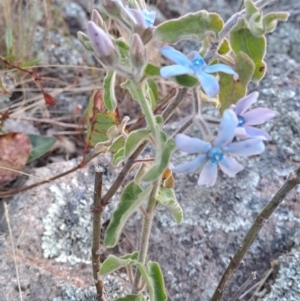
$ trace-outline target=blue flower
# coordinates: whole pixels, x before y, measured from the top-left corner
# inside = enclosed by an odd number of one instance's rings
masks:
[[[258,108],[248,111],[252,104],[256,102],[258,98],[259,94],[258,92],[254,92],[244,97],[237,102],[235,106],[232,106],[232,109],[236,114],[239,121],[238,127],[236,129],[236,136],[240,138],[258,138],[264,140],[269,140],[269,134],[264,130],[253,127],[253,126],[262,124],[275,116],[276,112],[267,108]]]
[[[171,165],[171,169],[175,172],[180,173],[185,173],[194,171],[203,165],[203,167],[198,180],[198,185],[202,185],[213,186],[216,182],[218,171],[218,167],[230,177],[234,177],[239,172],[243,170],[243,166],[238,163],[231,155],[238,156],[249,156],[259,154],[264,151],[265,147],[261,139],[249,139],[237,142],[232,142],[235,134],[235,130],[238,125],[238,120],[235,113],[230,108],[224,111],[218,134],[212,142],[207,142],[197,138],[192,138],[183,134],[179,134],[175,136],[175,142],[179,150],[188,153],[200,153],[194,160],[175,166]]]
[[[166,78],[174,76],[186,74],[190,74],[194,75],[198,78],[205,93],[211,98],[216,96],[219,92],[219,84],[217,78],[209,73],[222,72],[233,75],[234,79],[237,80],[239,75],[230,67],[226,65],[222,64],[207,65],[203,59],[198,52],[194,51],[189,54],[189,57],[186,56],[172,47],[168,46],[161,48],[160,53],[175,63],[177,65],[163,67],[159,70],[162,77]]]

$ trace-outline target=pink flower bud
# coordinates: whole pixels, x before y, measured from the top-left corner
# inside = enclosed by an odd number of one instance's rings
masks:
[[[130,56],[133,66],[140,71],[142,70],[145,65],[147,61],[147,59],[146,50],[141,39],[139,35],[135,33],[132,37],[131,50]]]
[[[88,34],[90,40],[94,51],[96,55],[100,60],[102,62],[106,65],[111,65],[115,64],[118,60],[118,54],[116,49],[111,39],[108,34],[107,34],[99,27],[92,21],[89,21],[87,30]]]

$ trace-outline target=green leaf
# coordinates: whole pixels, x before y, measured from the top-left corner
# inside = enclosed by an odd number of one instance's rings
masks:
[[[224,39],[221,45],[218,50],[218,52],[220,55],[224,55],[229,53],[231,50],[231,48],[228,40],[226,39]]]
[[[100,270],[100,274],[103,275],[105,275],[113,272],[123,267],[125,267],[130,264],[131,264],[137,260],[138,256],[138,252],[134,252],[121,257],[120,258],[113,255],[109,255],[106,260],[102,263]]]
[[[121,148],[120,150],[115,153],[112,160],[112,164],[115,166],[116,166],[120,163],[125,159],[124,152],[124,148]]]
[[[104,103],[106,107],[109,111],[114,112],[117,106],[117,102],[115,94],[115,75],[116,75],[115,71],[111,69],[111,70],[108,71],[106,77],[104,78],[104,82],[103,86],[104,90]]]
[[[122,64],[125,65],[130,66],[130,62],[129,57],[130,48],[122,38],[114,40],[114,42],[117,47],[119,51],[120,56]]]
[[[156,180],[163,172],[169,164],[170,158],[173,152],[175,151],[176,147],[175,143],[173,139],[170,139],[163,143],[161,147],[157,147],[156,152],[156,158],[154,164],[150,169],[145,175],[142,180],[148,182]]]
[[[159,266],[158,263],[150,261],[147,265],[147,267],[138,262],[135,263],[135,265],[141,274],[142,278],[146,284],[148,288],[150,299],[150,301],[166,301],[167,297],[164,286],[164,282],[162,274]]]
[[[113,143],[108,150],[110,152],[115,153],[119,151],[120,149],[124,147],[125,143],[125,138],[122,136],[121,136],[117,138]]]
[[[110,128],[118,123],[118,115],[114,112],[107,111],[104,106],[102,90],[95,90],[89,100],[87,111],[87,116],[86,120],[87,126],[87,134],[86,143],[90,146],[94,147],[98,142],[104,142],[109,140],[107,132]]]
[[[220,111],[222,112],[232,104],[235,104],[238,100],[246,95],[247,91],[247,87],[252,77],[255,67],[254,63],[248,55],[242,52],[237,54],[235,61],[235,70],[239,75],[239,80],[235,81],[232,76],[222,73],[219,74],[220,79],[219,82],[220,85],[219,100],[221,104],[221,108]]]
[[[200,82],[199,81],[196,77],[195,77],[191,75],[185,74],[187,75],[180,75],[175,77],[175,81],[180,85],[186,87],[193,87]]]
[[[158,99],[158,89],[156,84],[154,80],[152,79],[148,79],[147,82],[148,89],[149,98],[150,96],[152,110],[154,110],[156,106]]]
[[[104,243],[106,247],[114,247],[117,243],[120,234],[126,222],[131,215],[143,201],[145,199],[149,196],[152,188],[150,184],[144,191],[137,183],[133,181],[128,184],[123,191],[120,201],[116,209],[113,214],[110,222],[105,234]]]
[[[238,30],[233,30],[230,35],[230,41],[233,51],[237,55],[242,52],[248,55],[253,61],[255,65],[255,69],[251,80],[257,83],[262,79],[265,74],[266,70],[266,65],[263,59],[265,55],[266,49],[266,40],[264,36],[254,36],[248,28],[242,28]]]
[[[124,297],[121,297],[114,300],[115,301],[144,301],[146,300],[143,295],[140,294],[140,295],[131,294]]]
[[[265,15],[263,19],[263,22],[265,33],[270,33],[274,31],[276,29],[278,21],[287,21],[288,17],[289,17],[289,13],[283,12],[272,12],[270,13]]]
[[[34,135],[28,135],[29,138],[32,146],[30,155],[28,161],[28,163],[36,159],[37,159],[48,152],[52,147],[56,141],[57,140],[53,137],[44,136]]]
[[[160,187],[159,193],[158,193],[157,197],[157,201],[161,204],[165,206],[169,209],[175,220],[178,224],[181,224],[183,220],[183,211],[179,203],[176,198],[174,191],[170,188]]]
[[[161,269],[159,264],[156,262],[149,261],[147,264],[147,267],[150,279],[151,279],[154,291],[154,296],[153,300],[156,301],[166,301],[167,299],[167,295],[165,291],[165,288],[164,281]]]
[[[154,34],[157,39],[169,43],[174,43],[180,40],[185,39],[196,39],[201,41],[209,34],[214,34],[216,37],[223,27],[223,21],[219,15],[215,13],[209,13],[204,10],[195,13],[191,13],[184,16],[180,18],[167,21],[163,23],[157,27]]]
[[[148,77],[160,77],[160,67],[154,65],[150,63],[148,63],[145,68],[144,71],[144,75]]]
[[[21,64],[21,68],[31,67],[36,65],[40,60],[41,59],[34,59],[32,60],[31,60],[24,62]]]
[[[138,147],[144,140],[148,138],[148,136],[151,132],[151,130],[145,129],[141,129],[139,130],[133,131],[129,134],[125,144],[125,158],[128,158]]]
[[[13,37],[12,28],[11,24],[8,24],[5,30],[5,44],[7,51],[7,53],[10,53],[13,46]]]

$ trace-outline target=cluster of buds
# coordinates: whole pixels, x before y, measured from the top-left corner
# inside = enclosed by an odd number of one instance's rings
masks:
[[[139,78],[142,74],[144,68],[147,62],[147,57],[145,45],[152,37],[154,29],[153,25],[155,18],[155,12],[150,12],[145,9],[141,9],[138,7],[133,8],[126,6],[124,6],[121,0],[103,0],[102,5],[106,14],[115,20],[126,29],[128,29],[130,34],[128,44],[130,45],[130,49],[127,54],[128,60],[123,60],[124,53],[120,54],[118,46],[115,39],[111,37],[103,19],[99,13],[94,9],[92,13],[92,20],[88,22],[87,30],[87,34],[80,32],[78,34],[79,39],[87,50],[93,51],[98,60],[105,66],[113,69],[133,78]]]

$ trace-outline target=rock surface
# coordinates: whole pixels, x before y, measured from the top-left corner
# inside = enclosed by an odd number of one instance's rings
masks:
[[[299,2],[294,0],[291,21],[283,25],[269,38],[270,49],[267,57],[268,73],[259,86],[250,88],[260,91],[259,106],[266,106],[279,112],[276,118],[265,126],[271,137],[262,155],[241,162],[246,168],[233,180],[220,173],[217,185],[212,189],[196,187],[198,173],[176,177],[176,195],[184,211],[184,222],[178,226],[166,209],[159,207],[154,222],[148,257],[161,263],[170,300],[208,301],[229,261],[229,256],[234,253],[257,214],[280,187],[289,173],[300,164],[300,63],[295,40],[299,44],[298,24]],[[93,166],[95,162],[59,180],[21,194],[7,201],[8,205],[1,201],[0,220],[0,300],[19,300],[19,293],[16,266],[18,271],[23,300],[33,301],[46,300],[61,301],[94,300],[93,280],[90,267],[91,223],[90,207],[93,195]],[[300,280],[299,262],[300,252],[300,188],[298,187],[287,198],[270,219],[245,258],[245,265],[237,273],[224,299],[230,300],[233,292],[248,278],[251,272],[257,271],[257,279],[261,280],[272,262],[278,259],[278,273],[273,273],[270,282],[271,288],[253,300],[274,301],[290,301],[299,300],[300,290],[299,284]],[[136,213],[126,226],[118,246],[111,250],[102,250],[105,257],[110,253],[118,255],[133,251],[138,244],[141,221],[140,213]],[[124,275],[114,275],[104,279],[111,299],[129,289]],[[74,160],[37,169],[30,173],[44,179],[71,168],[78,163]],[[238,1],[201,1],[211,10],[217,5],[217,11],[225,13],[229,2],[236,6]],[[104,180],[104,190],[108,189],[119,170],[109,169]],[[104,213],[103,229],[105,228],[116,203],[116,197]],[[181,162],[187,159],[183,153],[175,153],[174,162]],[[109,158],[103,156],[98,159],[101,164],[109,165]],[[280,7],[291,7],[283,1],[279,1]],[[169,126],[169,130],[179,127],[177,123]],[[189,130],[197,136],[197,128]],[[198,1],[185,1],[190,4]],[[32,178],[27,184],[36,181]],[[172,1],[174,10],[176,1]]]

